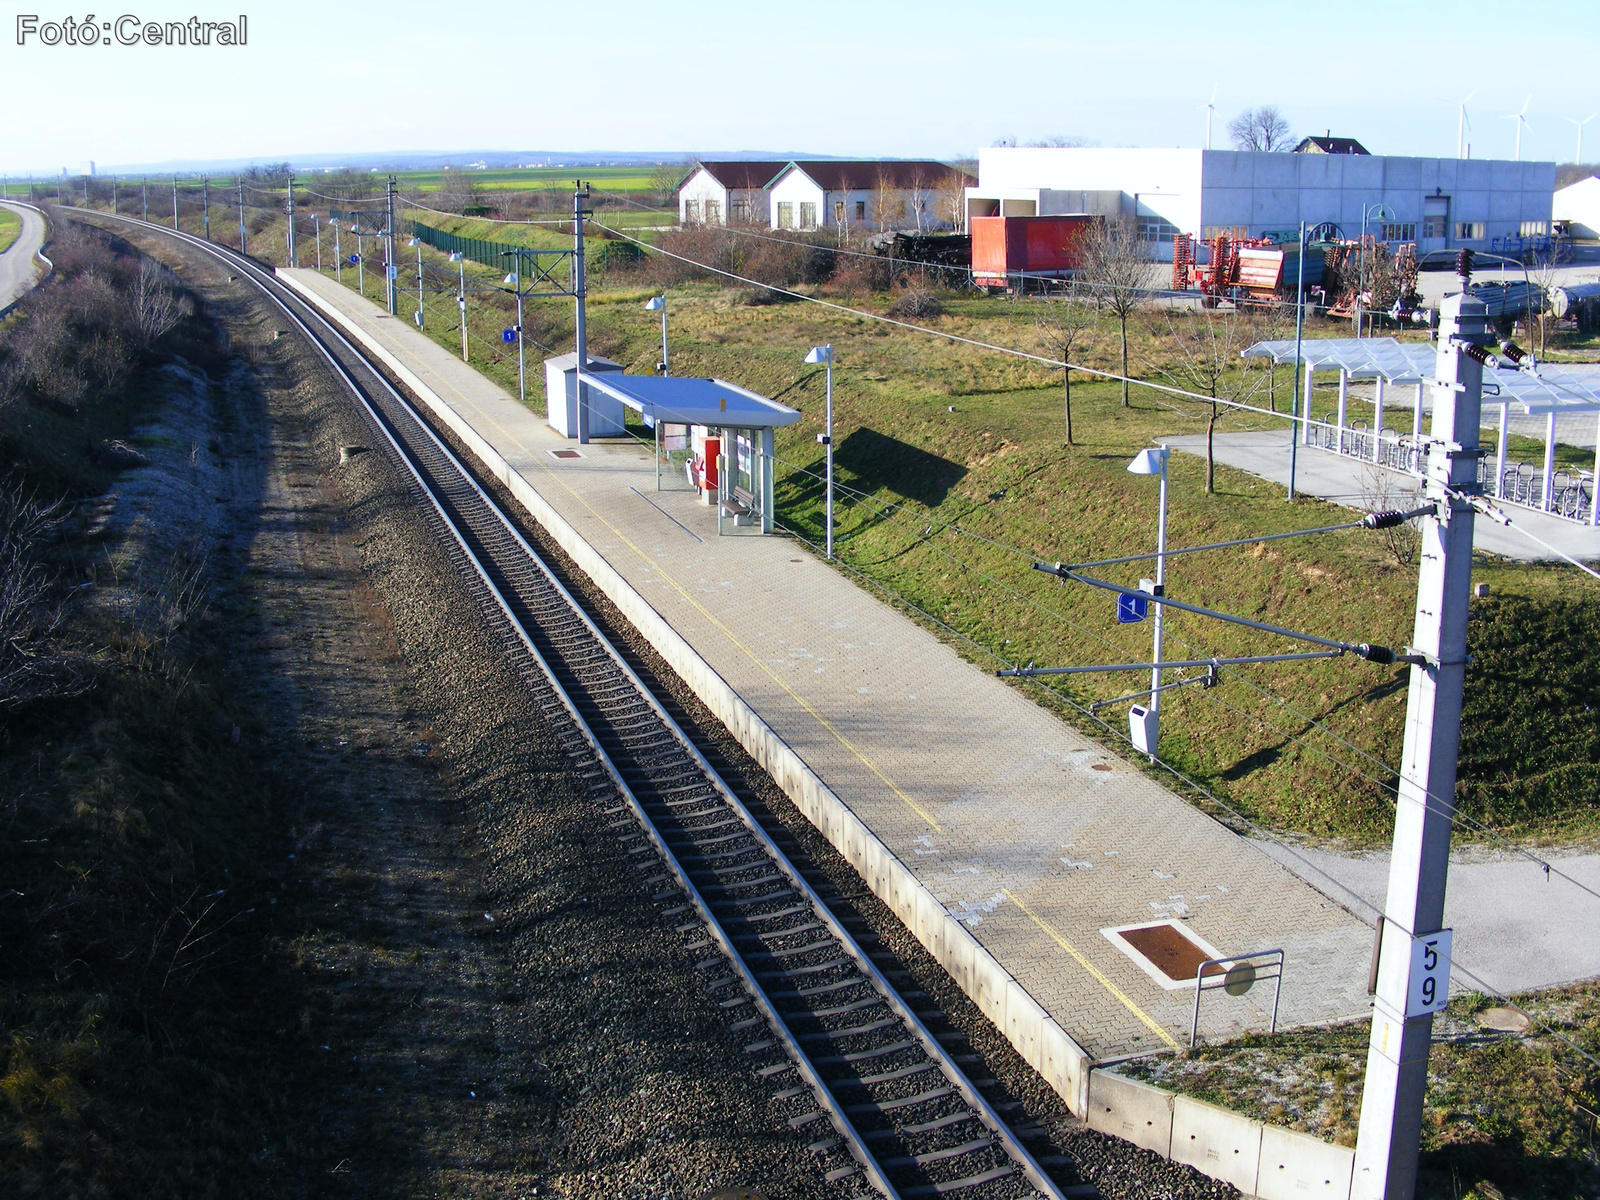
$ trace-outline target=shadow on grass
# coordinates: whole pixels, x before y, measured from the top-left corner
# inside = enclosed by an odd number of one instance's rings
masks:
[[[861,428],[854,431],[835,447],[835,468],[854,476],[852,486],[870,494],[885,487],[904,498],[932,509],[943,503],[950,491],[968,473],[965,466],[871,429]]]

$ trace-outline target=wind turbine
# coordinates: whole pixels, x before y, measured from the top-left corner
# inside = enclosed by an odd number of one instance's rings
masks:
[[[1217,95],[1218,87],[1214,85],[1213,94],[1205,107],[1206,115],[1206,135],[1205,148],[1209,151],[1212,147],[1212,120],[1215,109],[1214,101]]]
[[[1470,122],[1466,110],[1466,105],[1480,89],[1476,89],[1460,102],[1458,120],[1458,159],[1465,157],[1464,132],[1470,128]]]
[[[1513,119],[1517,121],[1515,161],[1520,161],[1520,148],[1523,129],[1528,126],[1525,117],[1525,113],[1531,101],[1531,93],[1519,111],[1514,114],[1504,114],[1501,119]]]
[[[1581,151],[1583,126],[1600,114],[1598,111],[1580,121],[1572,118],[1563,118],[1577,127],[1577,141],[1576,154],[1574,164],[1581,164],[1583,160]]]

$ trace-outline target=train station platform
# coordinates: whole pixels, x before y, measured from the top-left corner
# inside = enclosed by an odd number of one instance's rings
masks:
[[[1091,1065],[1187,1045],[1194,1001],[1192,952],[1187,987],[1162,973],[1162,938],[1128,940],[1114,931],[1172,921],[1173,938],[1228,956],[1275,949],[1284,951],[1280,1026],[1333,1022],[1366,1014],[1371,929],[1251,844],[977,666],[787,536],[718,533],[716,512],[685,491],[657,491],[652,447],[628,439],[578,445],[428,337],[315,271],[279,271],[279,275],[374,352],[469,445],[612,598],[1045,1077],[1083,1115]],[[1267,1029],[1274,988],[1265,980],[1240,997],[1207,990],[1199,1024],[1203,1038]]]

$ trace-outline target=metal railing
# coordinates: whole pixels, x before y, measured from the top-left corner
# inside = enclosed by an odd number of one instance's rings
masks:
[[[1197,1045],[1201,998],[1206,991],[1224,990],[1230,996],[1243,997],[1262,979],[1274,980],[1275,984],[1270,1020],[1269,1033],[1276,1033],[1285,956],[1283,949],[1270,949],[1201,962],[1197,968],[1194,1006],[1191,1027],[1190,1047]],[[1258,960],[1266,960],[1258,967]]]
[[[1582,523],[1594,523],[1596,482],[1592,471],[1563,469],[1552,472],[1549,501],[1546,505],[1543,465],[1507,460],[1497,486],[1493,454],[1478,461],[1478,481],[1486,497]],[[1386,428],[1376,434],[1360,420],[1340,427],[1331,416],[1305,422],[1304,444],[1377,466],[1419,477],[1424,474],[1426,446],[1423,440]]]

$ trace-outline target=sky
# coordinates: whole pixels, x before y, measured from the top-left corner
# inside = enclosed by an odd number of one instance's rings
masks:
[[[85,20],[95,9],[7,3],[0,52],[0,171],[12,175],[156,163],[216,159],[292,160],[298,155],[470,150],[653,151],[694,156],[741,150],[950,159],[1003,139],[1073,137],[1104,146],[1203,146],[1207,104],[1215,90],[1214,146],[1227,147],[1226,122],[1246,106],[1276,104],[1297,132],[1354,136],[1374,153],[1454,156],[1460,103],[1466,96],[1472,158],[1512,158],[1517,122],[1504,118],[1527,103],[1522,158],[1571,162],[1579,120],[1600,109],[1600,4],[1551,0],[1522,7],[1472,0],[1324,5],[1013,0],[998,4],[857,0],[852,4],[616,0],[424,3],[195,0],[185,7],[161,2],[92,16],[96,23],[128,13],[148,22],[249,19],[244,46],[18,45],[18,16]],[[1585,127],[1587,159],[1600,159],[1600,119]]]

